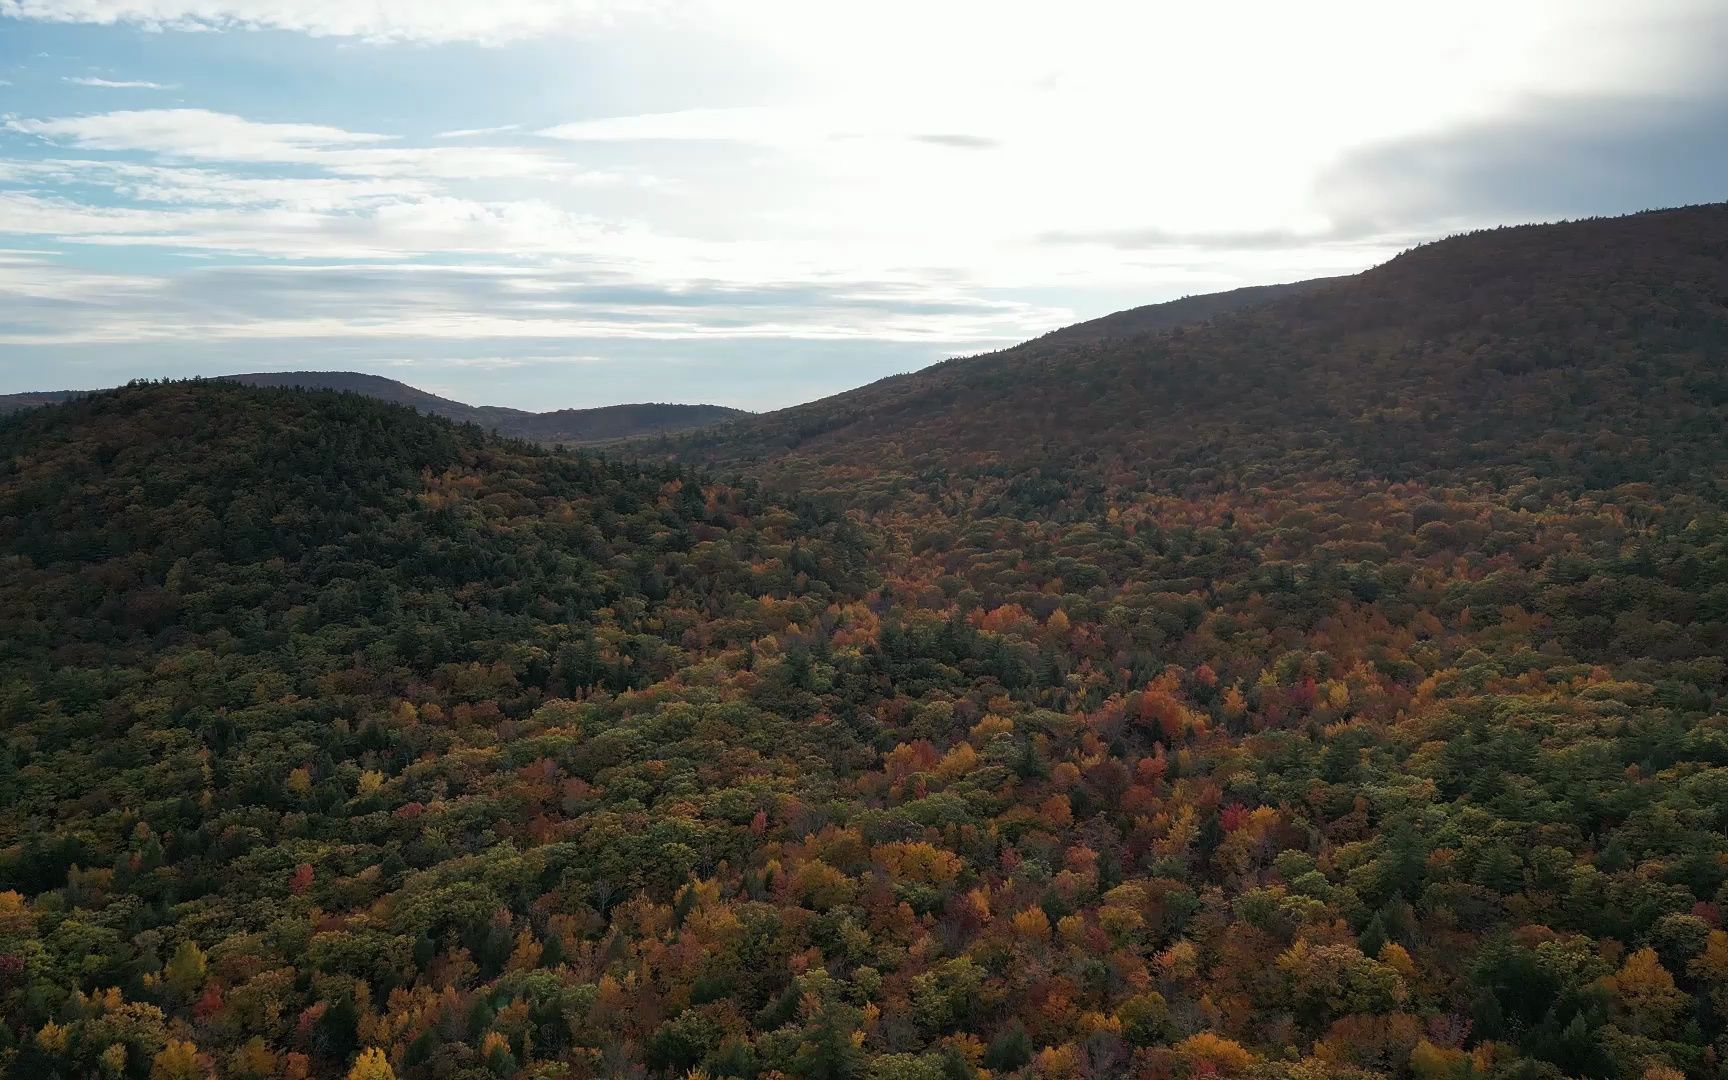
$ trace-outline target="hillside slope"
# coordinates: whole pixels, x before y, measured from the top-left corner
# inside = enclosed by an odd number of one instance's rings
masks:
[[[217,1053],[225,1075],[309,1074],[341,1075],[414,963],[475,1004],[495,991],[506,1006],[521,965],[500,985],[528,896],[570,890],[549,934],[584,952],[582,923],[646,887],[677,887],[747,848],[751,817],[796,775],[814,796],[825,771],[863,752],[849,733],[807,724],[816,703],[776,656],[744,665],[753,640],[862,594],[862,545],[849,525],[749,490],[701,483],[687,473],[530,450],[361,396],[202,382],[129,386],[0,420],[0,786],[0,1064],[7,1076],[147,1076],[170,1038]],[[535,1053],[569,1042],[567,1022],[558,1008],[536,1020]],[[669,814],[655,789],[669,782],[689,809]],[[439,1034],[476,1062],[489,1021],[479,1021],[472,1048]]]
[[[1715,483],[1722,478],[1719,450],[1728,433],[1728,259],[1728,205],[1711,205],[1610,219],[1499,229],[1425,245],[1370,271],[1200,325],[1131,338],[1065,338],[1062,332],[999,353],[949,363],[828,399],[732,424],[684,443],[684,457],[818,483],[826,470],[845,476],[864,464],[911,472],[1067,468],[1085,458],[1089,474],[1177,490],[1319,472],[1339,478],[1408,478],[1439,470],[1493,466],[1499,475],[1558,475],[1595,488],[1644,479]]]
[[[1026,363],[1036,364],[1058,358],[1075,347],[1168,332],[1320,289],[1343,278],[1322,278],[1286,284],[1247,287],[1213,294],[1201,294],[1130,309],[1054,330],[1020,345],[996,353],[951,359],[919,371],[889,377],[830,397],[764,414],[736,418],[743,422],[687,439],[668,442],[675,456],[728,465],[773,462],[805,442],[833,435],[838,441],[902,422],[915,425],[945,407],[963,411],[972,405],[963,391],[974,381],[983,381]]]

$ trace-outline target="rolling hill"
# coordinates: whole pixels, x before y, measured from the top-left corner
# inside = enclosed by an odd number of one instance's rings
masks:
[[[350,392],[412,408],[425,414],[477,425],[514,438],[546,444],[581,445],[691,430],[747,415],[744,411],[720,406],[648,403],[550,411],[542,413],[492,406],[473,406],[435,395],[398,381],[365,373],[347,372],[302,371],[236,374],[217,379],[263,387],[283,387]],[[51,391],[0,396],[0,415],[81,396],[81,391]]]

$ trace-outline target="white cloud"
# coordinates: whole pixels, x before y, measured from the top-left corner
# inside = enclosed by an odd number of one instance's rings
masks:
[[[6,121],[7,129],[86,149],[109,151],[149,151],[175,157],[216,160],[290,162],[314,159],[332,147],[372,144],[388,141],[388,136],[354,132],[319,124],[261,122],[203,109],[122,110],[87,116],[41,120],[13,118]]]
[[[497,126],[478,128],[449,130],[437,133],[435,137],[441,139],[460,139],[515,132],[521,129],[522,124],[506,124]]]
[[[332,211],[353,209],[395,199],[429,197],[439,190],[431,181],[406,177],[266,177],[236,174],[216,169],[157,165],[117,160],[56,158],[36,161],[0,161],[0,181],[39,186],[94,185],[135,202],[184,207],[191,206],[274,207],[305,211]]]
[[[968,113],[952,108],[939,108],[928,102],[897,107],[881,101],[833,102],[820,106],[700,108],[670,112],[598,118],[557,125],[537,131],[540,136],[575,142],[602,143],[656,142],[735,143],[829,151],[835,142],[892,140],[963,149],[993,149],[1001,140],[988,131],[1000,125],[1000,120],[974,108]]]
[[[0,16],[47,21],[106,25],[129,24],[158,29],[278,29],[323,36],[345,36],[384,41],[450,42],[467,41],[494,43],[554,33],[575,32],[605,26],[618,17],[659,5],[623,0],[376,0],[358,4],[347,0],[0,0]]]
[[[556,340],[662,342],[791,340],[996,345],[1022,339],[1069,316],[1068,312],[1016,302],[980,301],[953,290],[940,293],[877,282],[788,283],[764,287],[693,281],[677,287],[593,265],[567,266],[379,264],[231,265],[164,275],[96,273],[23,256],[15,262],[0,258],[0,324],[11,324],[0,344],[27,346],[326,339],[332,341],[492,341],[498,348],[441,359],[450,367],[502,367],[528,363],[601,364],[609,358],[594,351],[553,351]],[[537,349],[501,348],[509,342],[547,342]]]
[[[113,111],[91,115],[46,119],[8,118],[4,128],[80,150],[151,153],[170,160],[318,166],[338,175],[489,180],[532,178],[582,185],[642,182],[641,178],[578,167],[555,153],[534,148],[503,146],[420,147],[393,145],[396,137],[309,123],[262,122],[200,108]]]
[[[430,367],[467,368],[483,370],[500,370],[543,365],[602,365],[612,362],[610,357],[587,354],[522,354],[512,355],[444,357],[394,357],[373,359],[368,363],[387,366],[423,368]]]
[[[56,196],[0,191],[0,234],[27,235],[93,245],[122,246],[142,245],[298,258],[403,258],[435,253],[505,253],[567,254],[608,250],[622,253],[630,246],[632,234],[623,226],[577,215],[534,200],[487,204],[440,195],[352,200],[336,208],[302,197],[260,207],[231,202],[227,205],[160,208],[91,205]]]
[[[573,141],[708,141],[776,144],[820,139],[837,133],[836,124],[819,110],[790,108],[738,107],[734,108],[701,108],[670,112],[593,119],[557,125],[537,132],[543,136]]]
[[[85,77],[64,77],[63,82],[89,87],[119,89],[142,89],[161,90],[174,89],[172,85],[143,80],[111,80],[99,77],[89,76]]]

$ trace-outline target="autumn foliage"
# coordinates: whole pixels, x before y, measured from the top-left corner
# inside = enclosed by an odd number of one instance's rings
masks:
[[[1169,338],[1050,340],[1051,353],[957,363],[930,376],[978,388],[976,414],[889,384],[881,410],[783,417],[679,450],[726,471],[542,451],[350,396],[191,384],[139,386],[0,421],[0,1058],[14,1076],[286,1078],[1077,1078],[1695,1078],[1718,1076],[1728,1045],[1728,515],[1724,515],[1723,212],[1473,236],[1417,251],[1372,274]]]

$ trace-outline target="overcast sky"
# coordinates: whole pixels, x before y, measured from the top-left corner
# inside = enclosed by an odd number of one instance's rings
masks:
[[[373,371],[473,402],[540,409],[645,400],[706,401],[758,409],[792,404],[957,355],[997,348],[1087,316],[1188,294],[1360,270],[1418,241],[1481,225],[1613,213],[1728,197],[1728,5],[1718,0],[1513,0],[1130,3],[930,0],[0,0],[0,391],[107,386],[133,378],[307,368]]]

